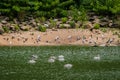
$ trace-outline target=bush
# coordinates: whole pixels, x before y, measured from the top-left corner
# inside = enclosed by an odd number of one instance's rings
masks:
[[[57,24],[56,21],[54,21],[51,17],[50,22],[50,28],[54,28],[53,27],[55,28]]]
[[[107,32],[106,28],[102,28],[101,31],[105,33],[106,32]]]
[[[7,26],[3,26],[3,28],[4,32],[8,33],[9,32],[9,28]]]
[[[73,20],[77,21],[75,22],[79,21],[83,22],[87,20],[87,11],[82,7],[79,9],[73,8],[71,12],[70,16],[72,16]]]
[[[20,29],[21,28],[17,25],[14,26],[15,30],[15,31],[19,31]]]
[[[62,23],[60,26],[61,29],[65,28],[65,27]]]
[[[73,28],[75,27],[75,22],[74,21],[70,21],[69,23],[72,29]]]
[[[40,19],[41,22],[45,22],[46,20],[46,18],[42,16]]]
[[[42,25],[39,25],[38,28],[38,30],[42,32],[46,32],[46,27]]]
[[[96,23],[94,26],[94,29],[99,29],[100,27],[100,25]]]
[[[67,17],[63,17],[65,18],[61,18],[62,22],[62,23],[66,23],[68,19]]]

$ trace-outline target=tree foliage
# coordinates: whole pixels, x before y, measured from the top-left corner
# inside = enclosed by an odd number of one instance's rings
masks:
[[[19,17],[20,16],[27,13],[28,14],[33,14],[37,16],[44,16],[49,18],[50,17],[58,17],[67,16],[68,12],[71,8],[70,8],[71,6],[77,9],[82,7],[87,10],[94,11],[101,14],[101,13],[103,14],[107,13],[105,14],[116,14],[120,13],[120,0],[0,0],[0,13],[4,15],[8,15],[9,13],[9,16]]]

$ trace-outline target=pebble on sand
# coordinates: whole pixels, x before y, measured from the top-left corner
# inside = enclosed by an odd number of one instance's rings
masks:
[[[69,34],[68,39],[71,39],[73,37],[70,35]]]

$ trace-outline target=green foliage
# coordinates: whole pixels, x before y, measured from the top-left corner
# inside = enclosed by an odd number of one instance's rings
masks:
[[[75,22],[74,21],[70,21],[69,23],[72,29],[73,28],[75,27]]]
[[[20,29],[21,28],[17,25],[14,26],[15,30],[15,31],[19,31]]]
[[[105,33],[106,32],[107,32],[106,28],[101,28],[101,31]]]
[[[61,29],[66,27],[62,24],[60,26]]]
[[[38,28],[39,31],[44,32],[46,31],[46,27],[42,25],[39,25]]]
[[[99,14],[119,14],[120,12],[120,0],[64,0],[66,1],[62,0],[1,0],[0,3],[0,12],[3,16],[4,15],[10,16],[10,18],[16,17],[20,19],[19,20],[23,19],[26,15],[32,14],[36,17],[44,17],[49,18],[53,17],[51,18],[60,17],[65,17],[72,16],[75,21],[81,21],[83,22],[87,20],[87,11],[93,11]]]
[[[96,23],[94,26],[94,29],[99,29],[100,27],[100,25]]]
[[[50,28],[54,28],[53,27],[55,28],[57,24],[56,21],[51,18],[50,21]]]
[[[120,7],[119,9],[120,5],[120,0],[92,0],[91,4],[93,11],[95,11],[99,13],[106,14],[116,14],[120,12]]]
[[[120,10],[119,6],[120,8],[120,0],[74,0],[78,8],[79,7],[84,6],[84,8],[90,11],[94,11],[99,14],[108,14],[106,15],[111,14],[119,14]]]
[[[40,19],[41,22],[45,22],[46,20],[46,18],[42,16]]]
[[[4,32],[8,33],[9,32],[9,28],[6,26],[1,27],[3,28]]]
[[[63,17],[62,19],[61,17],[62,23],[66,23],[68,19],[67,17]]]
[[[69,13],[65,10],[62,10],[60,13],[61,17],[66,17],[68,14]]]
[[[80,9],[72,8],[72,10],[69,15],[72,16],[73,20],[77,21],[75,22],[79,21],[83,22],[87,20],[87,12],[82,6]]]
[[[20,11],[20,7],[18,6],[13,6],[12,9],[18,12]]]
[[[1,0],[0,3],[0,12],[3,14],[9,14],[13,16],[13,14],[16,18],[15,14],[16,16],[16,13],[18,17],[19,16],[18,14],[22,12],[25,12],[25,15],[27,11],[27,13],[31,13],[37,16],[44,16],[48,18],[52,17],[63,16],[67,16],[67,10],[69,10],[70,5],[74,4],[74,1],[72,0],[68,0],[64,1],[60,0],[46,0],[48,1],[40,0]]]

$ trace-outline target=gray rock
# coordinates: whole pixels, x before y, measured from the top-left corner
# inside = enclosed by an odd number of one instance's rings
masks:
[[[9,26],[10,30],[13,30],[14,32],[16,24],[12,24]]]
[[[5,21],[9,20],[9,17],[5,17],[4,19]]]
[[[34,19],[32,20],[30,20],[29,24],[30,24],[34,27],[38,26],[37,25],[37,24]]]
[[[60,26],[64,26],[64,28],[71,28],[70,24],[60,24]]]
[[[94,21],[96,19],[93,17],[89,17],[89,21]]]
[[[113,23],[113,20],[110,20],[107,22],[112,23]]]
[[[2,19],[1,23],[6,24],[7,24],[7,21],[3,20]]]
[[[100,26],[103,27],[108,27],[109,25],[109,23],[107,22],[100,22]]]
[[[15,29],[16,28],[12,25],[9,27],[11,28],[9,29],[14,31]]]
[[[108,25],[110,26],[108,27],[112,27],[113,23],[109,23]]]
[[[48,24],[44,24],[44,26],[48,28],[50,26]]]
[[[77,24],[82,25],[82,22],[81,21],[77,21]]]
[[[108,17],[103,17],[105,18],[100,19],[100,21],[104,22],[108,22],[109,21]]]
[[[28,24],[26,22],[22,22],[22,26],[26,26]]]
[[[52,28],[52,31],[59,31],[55,28]]]
[[[56,24],[58,26],[63,22],[61,21],[57,21]]]
[[[112,25],[111,27],[114,28],[120,28],[120,21],[115,21]]]
[[[59,19],[54,19],[55,22],[59,21],[57,20]]]
[[[95,12],[90,12],[87,14],[91,16],[89,17],[93,17],[95,14]]]
[[[17,24],[18,24],[17,19],[13,19],[14,23]]]
[[[82,22],[78,21],[75,23],[75,27],[76,27],[78,28],[82,26]]]
[[[92,23],[90,22],[86,22],[84,25],[83,23],[84,27],[84,28],[89,29],[93,28],[94,27]]]
[[[98,19],[98,16],[94,15],[93,17],[94,19]]]
[[[8,24],[5,24],[8,28],[12,25],[10,23],[6,23]]]
[[[112,27],[113,24],[113,20],[109,20],[108,23],[109,27]]]
[[[47,21],[44,23],[50,25],[50,23],[51,22]]]
[[[100,23],[100,19],[96,18],[95,19],[93,22],[95,25],[95,23],[99,24]]]
[[[37,22],[37,26],[40,26],[42,24],[38,23]]]
[[[20,27],[22,29],[20,30],[27,31],[31,28],[29,27],[31,26],[28,25]]]

